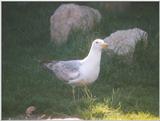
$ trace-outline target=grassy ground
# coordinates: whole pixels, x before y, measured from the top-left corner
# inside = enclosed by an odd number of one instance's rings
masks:
[[[50,42],[49,27],[49,18],[55,9],[58,7],[59,3],[36,3],[21,5],[14,3],[3,3],[2,10],[2,68],[2,114],[3,118],[14,117],[24,114],[25,109],[31,105],[37,106],[37,113],[40,114],[44,113],[48,115],[52,115],[56,117],[68,116],[75,117],[79,117],[85,119],[154,119],[158,117],[159,111],[159,80],[158,76],[159,72],[158,62],[159,50],[158,9],[158,4],[145,3],[145,4],[140,3],[135,5],[129,10],[125,12],[113,12],[105,11],[94,3],[85,3],[101,10],[103,18],[101,24],[89,32],[75,32],[70,35],[68,43],[60,47],[55,46],[54,44]],[[97,81],[89,87],[94,97],[87,99],[83,98],[79,101],[73,102],[71,90],[70,86],[64,84],[53,76],[41,68],[37,60],[50,59],[62,60],[82,58],[85,57],[89,50],[92,41],[96,38],[103,38],[107,36],[111,33],[119,29],[127,29],[133,27],[138,27],[148,32],[149,36],[149,46],[145,49],[141,48],[144,46],[140,43],[137,45],[133,64],[129,65],[123,62],[116,56],[113,58],[109,58],[104,52],[102,56],[101,72]]]

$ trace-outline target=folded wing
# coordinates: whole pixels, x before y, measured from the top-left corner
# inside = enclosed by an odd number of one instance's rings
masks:
[[[56,75],[58,79],[66,81],[73,80],[79,77],[80,75],[79,68],[81,65],[80,61],[76,60],[72,60],[74,61],[52,61],[47,63],[43,63],[44,66]]]

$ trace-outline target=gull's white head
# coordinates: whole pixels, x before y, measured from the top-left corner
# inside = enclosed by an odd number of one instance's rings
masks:
[[[104,48],[107,48],[108,46],[108,44],[101,39],[97,39],[92,42],[92,47],[96,49],[101,50]]]

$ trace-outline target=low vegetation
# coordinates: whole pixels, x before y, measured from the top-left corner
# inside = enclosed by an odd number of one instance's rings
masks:
[[[158,119],[159,111],[159,69],[158,65],[159,61],[159,31],[158,4],[148,3],[143,4],[141,3],[135,3],[135,6],[124,12],[113,12],[105,11],[97,6],[96,3],[86,3],[86,4],[99,9],[103,17],[101,23],[91,31],[87,32],[78,31],[71,34],[66,44],[62,46],[56,46],[50,42],[49,19],[54,10],[58,7],[59,3],[52,2],[54,3],[34,3],[21,5],[16,3],[3,3],[2,6],[2,63],[2,118],[6,119],[22,115],[25,113],[26,108],[32,105],[37,108],[37,114],[45,114],[57,117],[69,116],[72,117],[78,117],[84,119]],[[132,64],[124,63],[121,58],[115,55],[115,56],[111,58],[103,52],[101,64],[101,71],[98,80],[92,85],[88,87],[91,92],[92,96],[87,98],[82,96],[74,102],[72,96],[71,86],[66,85],[40,67],[39,60],[45,60],[49,59],[58,60],[77,59],[85,57],[89,50],[92,41],[96,38],[104,38],[117,30],[131,28],[138,27],[148,32],[149,36],[148,40],[149,40],[147,48],[143,48],[143,43],[139,43],[136,47],[136,51],[134,54],[134,60]]]

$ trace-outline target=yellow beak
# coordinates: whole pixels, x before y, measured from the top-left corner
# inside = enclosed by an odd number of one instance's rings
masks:
[[[106,43],[102,43],[101,46],[103,48],[107,48],[108,46],[108,44]]]

